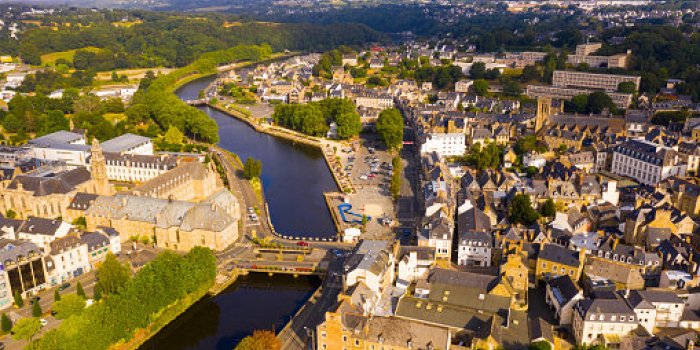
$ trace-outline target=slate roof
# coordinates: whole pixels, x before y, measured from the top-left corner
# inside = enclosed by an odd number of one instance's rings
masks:
[[[551,279],[547,281],[547,286],[551,289],[553,293],[560,305],[564,305],[574,298],[580,292],[577,288],[574,283],[568,275],[563,275]]]
[[[579,252],[570,250],[562,246],[554,244],[545,244],[543,248],[539,254],[539,259],[542,259],[574,267],[578,267],[580,263],[579,258]]]
[[[49,219],[31,216],[23,223],[18,232],[30,234],[38,234],[50,236],[54,235],[63,222],[61,220]]]
[[[69,193],[75,189],[75,187],[91,179],[90,172],[84,167],[77,167],[77,168],[48,176],[44,176],[20,175],[14,178],[8,186],[9,189],[17,189],[20,183],[24,189],[29,191],[34,192],[34,196],[44,196],[54,194],[64,194]]]

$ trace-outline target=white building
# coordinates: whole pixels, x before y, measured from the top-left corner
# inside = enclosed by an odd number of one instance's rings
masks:
[[[101,145],[103,152],[110,153],[114,153],[138,155],[153,155],[154,151],[152,142],[150,138],[138,135],[127,133],[104,142]]]
[[[90,147],[86,143],[85,136],[81,134],[67,131],[59,131],[28,141],[29,146],[33,147],[34,157],[41,160],[54,161],[60,161],[64,162],[68,165],[77,166],[83,166],[87,165],[87,159],[90,153]]]
[[[402,252],[399,259],[397,268],[398,272],[396,282],[396,286],[405,288],[417,279],[427,277],[428,272],[435,262],[435,257],[434,250],[430,247],[421,247],[409,246],[407,247],[402,247]]]
[[[643,325],[647,323],[646,328],[651,332],[654,327],[678,327],[682,318],[685,307],[685,302],[675,293],[670,291],[654,290],[634,290],[629,293],[628,301],[635,311],[642,306],[649,309],[647,313],[643,314],[638,313],[638,319]]]
[[[459,207],[457,218],[457,228],[459,236],[458,248],[458,265],[481,266],[491,266],[492,251],[494,246],[493,237],[491,233],[491,218],[478,208],[474,207],[469,203],[465,202],[465,205]]]
[[[87,244],[83,243],[79,238],[74,235],[70,235],[57,239],[50,243],[50,261],[47,261],[47,269],[50,271],[49,276],[49,282],[53,285],[59,284],[81,275],[92,270],[89,260],[88,248]]]
[[[363,240],[355,249],[352,256],[346,261],[344,279],[344,288],[349,288],[354,286],[361,282],[365,284],[376,296],[380,296],[385,289],[394,281],[395,275],[395,267],[393,251],[389,241],[369,240]]]
[[[177,161],[176,157],[166,155],[156,156],[134,155],[128,154],[104,153],[107,172],[107,176],[109,180],[126,182],[145,182],[154,178],[176,167]]]
[[[526,168],[531,166],[536,168],[539,169],[545,166],[547,162],[546,160],[541,154],[533,152],[529,152],[523,156],[523,164]]]
[[[643,184],[654,185],[671,176],[684,176],[686,172],[686,164],[682,162],[677,152],[670,148],[641,139],[634,139],[613,147],[613,154],[611,170],[614,174],[626,176],[634,179]]]
[[[605,344],[609,340],[618,340],[625,337],[639,326],[639,323],[635,313],[623,298],[616,298],[608,299],[598,298],[596,299],[584,299],[579,301],[575,304],[572,327],[577,344]]]
[[[66,222],[59,220],[36,217],[30,216],[19,228],[17,232],[17,238],[27,240],[35,244],[39,247],[44,249],[48,249],[50,243],[57,239],[64,237],[69,233],[73,226]]]
[[[436,152],[440,158],[452,156],[462,156],[466,151],[466,134],[462,133],[431,133],[426,135],[425,140],[421,146],[421,154],[428,154],[434,152]]]
[[[464,93],[468,93],[470,88],[473,84],[473,80],[460,80],[455,83],[455,92]]]
[[[487,232],[473,231],[469,231],[461,232],[458,247],[458,265],[487,267],[491,266],[493,243],[493,238],[491,234]]]

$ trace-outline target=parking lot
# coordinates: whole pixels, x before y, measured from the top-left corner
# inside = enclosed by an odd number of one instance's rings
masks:
[[[371,218],[367,225],[366,231],[363,238],[382,239],[392,235],[391,227],[395,222],[394,204],[389,189],[390,180],[393,170],[391,166],[391,154],[383,149],[383,144],[375,134],[363,134],[360,141],[352,147],[347,147],[339,152],[343,169],[350,177],[357,192],[349,196],[349,202],[357,212],[364,214]]]

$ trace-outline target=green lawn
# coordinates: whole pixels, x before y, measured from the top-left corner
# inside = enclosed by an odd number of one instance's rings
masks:
[[[84,50],[94,52],[98,52],[102,49],[95,47],[89,46],[84,48],[58,52],[54,52],[42,55],[41,58],[42,66],[47,65],[51,66],[55,64],[56,60],[60,59],[64,59],[70,62],[72,62],[74,56],[76,51],[80,50]]]

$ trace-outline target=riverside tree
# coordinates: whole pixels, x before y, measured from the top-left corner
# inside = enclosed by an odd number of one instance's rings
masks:
[[[131,276],[131,270],[126,264],[120,263],[110,251],[106,257],[104,262],[98,267],[97,272],[98,284],[103,294],[110,294],[117,293],[129,280]]]
[[[246,179],[250,180],[254,178],[259,178],[262,173],[262,164],[260,160],[256,160],[249,156],[244,164],[243,170],[243,174]]]
[[[280,340],[276,337],[274,332],[266,330],[255,330],[253,334],[246,337],[233,349],[236,350],[281,350],[281,344]]]
[[[51,308],[57,319],[66,319],[74,315],[80,315],[85,308],[86,304],[86,300],[83,298],[75,294],[67,294],[60,300],[53,303]]]

